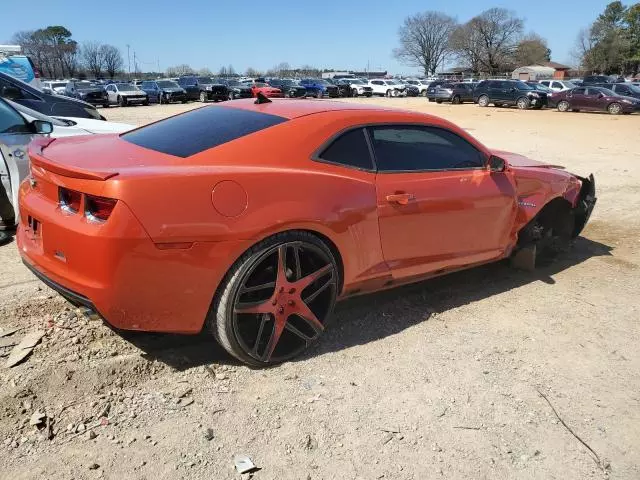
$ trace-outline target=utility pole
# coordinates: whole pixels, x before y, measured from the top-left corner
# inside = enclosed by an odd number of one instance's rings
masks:
[[[136,53],[134,49],[133,55],[134,63],[134,74],[138,75],[137,74],[138,69],[137,66]]]
[[[130,46],[131,45],[127,44],[127,48],[128,66],[128,76],[129,82],[131,79],[131,65],[130,50]]]
[[[159,58],[157,58],[157,70],[159,74],[160,72],[160,65]]]

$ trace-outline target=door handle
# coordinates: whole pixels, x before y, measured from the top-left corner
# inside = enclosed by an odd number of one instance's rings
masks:
[[[405,193],[399,193],[397,194],[391,194],[386,196],[387,202],[392,203],[396,203],[400,205],[407,205],[410,201],[415,199],[415,196],[413,194]]]

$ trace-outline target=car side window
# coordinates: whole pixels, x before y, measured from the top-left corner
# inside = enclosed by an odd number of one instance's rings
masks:
[[[341,135],[337,138],[319,155],[319,159],[332,163],[360,169],[373,170],[373,164],[363,128],[358,128],[347,132]]]
[[[586,91],[586,88],[577,88],[570,92],[574,95],[584,95]]]
[[[437,127],[403,126],[391,126],[371,127],[370,132],[378,171],[383,172],[431,171],[482,168],[484,164],[484,157],[480,151],[466,140],[451,131]]]

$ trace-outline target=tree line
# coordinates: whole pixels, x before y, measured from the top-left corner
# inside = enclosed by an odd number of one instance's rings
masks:
[[[21,46],[25,54],[29,56],[43,75],[48,78],[62,78],[91,75],[99,79],[106,74],[112,79],[124,69],[124,61],[120,50],[115,46],[92,41],[86,42],[80,45],[72,38],[72,32],[63,26],[49,26],[36,30],[16,32],[11,41]]]
[[[590,26],[580,31],[576,44],[575,55],[585,69],[596,73],[625,75],[629,74],[636,75],[640,72],[640,2],[626,7],[619,0],[608,4],[605,9]]]
[[[244,71],[244,75],[252,78],[263,77],[315,77],[320,76],[323,70],[309,65],[302,66],[298,68],[293,68],[286,62],[282,62],[269,69],[265,70],[261,70],[249,67]],[[167,77],[178,77],[184,75],[196,75],[210,77],[215,75],[209,68],[195,69],[187,64],[180,64],[180,65],[169,67],[165,72]],[[220,68],[216,75],[220,77],[237,77],[242,75],[235,70],[231,64]]]
[[[407,65],[421,68],[425,75],[435,74],[448,61],[452,60],[478,74],[484,73],[492,75],[513,70],[517,66],[539,64],[550,60],[551,52],[545,39],[534,33],[524,34],[524,20],[505,8],[490,8],[463,24],[459,24],[456,19],[442,12],[428,11],[407,17],[398,32],[400,46],[393,51],[394,56]]]

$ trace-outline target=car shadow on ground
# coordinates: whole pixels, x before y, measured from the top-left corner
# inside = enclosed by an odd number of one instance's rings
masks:
[[[398,333],[414,325],[427,320],[435,313],[439,313],[523,286],[536,281],[554,284],[553,275],[594,257],[611,255],[612,247],[580,236],[570,251],[561,255],[549,264],[540,266],[533,272],[512,269],[507,261],[495,263],[374,294],[366,295],[343,301],[337,305],[331,325],[317,344],[294,361],[304,361],[311,357],[369,343]],[[178,370],[216,363],[238,365],[237,361],[229,355],[206,332],[196,336],[121,332],[124,338],[142,350],[144,358],[160,361]]]

